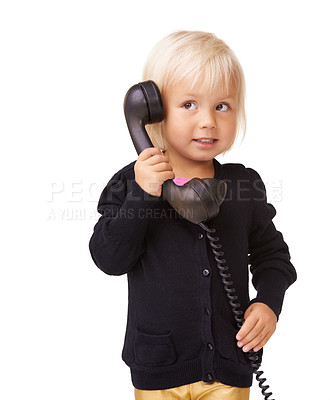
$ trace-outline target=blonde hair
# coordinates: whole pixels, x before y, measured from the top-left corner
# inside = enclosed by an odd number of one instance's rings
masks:
[[[197,86],[205,90],[211,91],[221,88],[227,93],[231,85],[235,85],[238,97],[237,118],[237,128],[233,142],[227,150],[231,149],[240,131],[242,131],[244,139],[246,131],[245,96],[245,81],[243,71],[238,60],[233,52],[226,43],[211,33],[198,31],[176,31],[167,36],[155,45],[146,61],[143,73],[143,81],[148,80],[152,80],[156,83],[162,95],[167,88],[174,86],[182,81],[189,82],[192,89]],[[162,122],[146,126],[147,131],[154,146],[162,150],[166,150],[166,142],[162,134]]]

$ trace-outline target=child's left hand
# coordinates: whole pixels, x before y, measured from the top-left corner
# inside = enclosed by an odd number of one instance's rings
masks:
[[[243,351],[246,352],[253,348],[255,352],[261,349],[265,345],[276,330],[277,318],[272,309],[265,304],[256,302],[250,305],[246,310],[244,315],[245,321],[236,336],[238,347],[243,347]]]

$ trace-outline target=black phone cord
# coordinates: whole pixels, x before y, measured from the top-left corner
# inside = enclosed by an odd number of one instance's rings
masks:
[[[216,231],[215,229],[207,227],[202,221],[198,224],[206,231],[206,235],[210,242],[217,264],[223,285],[235,318],[238,329],[242,327],[244,320],[243,312],[240,309],[241,305],[238,301],[238,296],[234,294],[235,290],[232,279],[230,281],[231,275],[228,271],[229,267],[225,265],[226,259],[220,257],[224,256],[224,251],[216,251],[223,246],[220,244],[214,244],[220,240],[217,236],[212,236]],[[261,364],[258,360],[259,358],[256,352],[251,349],[246,354],[253,371],[256,375],[256,379],[258,383],[265,400],[267,400],[274,393],[266,391],[269,389],[269,385],[264,385],[266,378],[262,378],[261,375],[265,373],[259,370]],[[268,400],[274,400],[273,398]]]

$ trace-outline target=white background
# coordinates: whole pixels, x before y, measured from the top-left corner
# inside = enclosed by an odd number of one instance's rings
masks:
[[[276,399],[329,399],[327,364],[329,357],[328,334],[329,286],[329,169],[327,164],[329,127],[329,21],[326,1],[163,1],[61,1],[12,1],[0,3],[0,86],[1,162],[1,216],[2,238],[0,292],[1,315],[0,344],[0,398],[6,400],[133,399],[129,369],[120,358],[126,323],[127,287],[126,276],[117,277],[107,276],[94,265],[89,253],[88,242],[99,215],[96,209],[101,190],[116,171],[137,158],[128,134],[122,109],[123,99],[128,88],[140,80],[145,59],[155,43],[175,29],[211,31],[227,42],[240,60],[246,77],[248,126],[246,138],[227,155],[217,157],[219,163],[240,162],[260,172],[277,212],[274,222],[285,238],[298,274],[298,281],[288,290],[276,332],[265,348],[263,369]],[[250,399],[262,399],[255,380]],[[281,184],[280,197],[276,191]]]

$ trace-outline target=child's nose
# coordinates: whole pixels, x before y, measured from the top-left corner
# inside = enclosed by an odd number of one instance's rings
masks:
[[[205,111],[200,114],[199,125],[200,128],[206,128],[210,129],[215,127],[216,126],[216,122],[215,117],[212,111]]]

